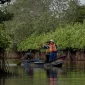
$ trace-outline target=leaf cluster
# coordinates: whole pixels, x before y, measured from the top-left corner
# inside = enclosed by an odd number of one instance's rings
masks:
[[[68,23],[74,23],[75,20],[75,23],[77,19],[76,18],[77,10],[79,9],[77,9],[79,5],[77,4],[79,3],[78,0],[69,0],[71,1],[67,0],[25,0],[27,1],[21,0],[17,0],[14,4],[7,7],[7,10],[8,8],[9,12],[13,12],[14,13],[14,17],[12,21],[10,23],[10,21],[5,23],[7,28],[9,31],[9,33],[11,28],[12,31],[10,32],[14,33],[14,42],[19,43],[23,40],[27,38],[32,34],[38,35],[46,33],[53,31],[60,26],[64,26]]]
[[[5,31],[4,25],[2,24],[0,24],[0,48],[4,48],[4,49],[8,47],[9,47],[10,41],[11,40],[10,35],[8,35]]]
[[[13,13],[5,12],[4,12],[0,10],[0,23],[2,23],[4,21],[12,20],[14,15]]]

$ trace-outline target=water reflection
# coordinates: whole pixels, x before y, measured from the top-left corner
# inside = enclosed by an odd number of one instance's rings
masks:
[[[79,71],[77,70],[81,71],[80,70],[84,71],[85,69],[85,61],[73,61],[69,62],[65,64],[65,69],[66,67],[67,71],[73,71],[71,70],[75,71]]]
[[[1,74],[0,77],[0,85],[28,85],[26,84],[31,85],[80,85],[82,82],[82,85],[84,85],[85,83],[85,68],[84,70],[85,66],[85,63],[83,62],[75,62],[73,63],[72,61],[72,65],[70,62],[71,65],[68,65],[70,64],[63,66],[65,67],[60,68],[54,67],[35,67],[31,68],[33,67],[29,67],[25,66],[27,67],[14,66],[10,66],[10,73],[7,75],[1,77]]]
[[[33,74],[34,74],[33,68],[30,68],[26,70],[27,75],[31,77],[32,78],[33,78]]]
[[[6,72],[2,70],[0,70],[0,85],[8,85],[7,82],[8,79],[10,79],[10,80],[14,78],[16,78],[16,80],[19,76],[18,71],[18,67],[14,67],[16,66],[12,67],[11,68],[10,70]]]
[[[8,73],[2,73],[0,76],[0,85],[6,85],[5,82],[6,84],[6,79],[16,76],[17,76],[16,73],[6,72]]]
[[[5,85],[5,78],[1,78],[3,79],[0,79],[0,85]]]
[[[58,79],[57,72],[56,71],[48,70],[46,70],[47,77],[48,79],[49,85],[56,85],[57,81],[58,83]]]
[[[58,83],[58,75],[61,74],[63,75],[64,73],[64,69],[63,68],[51,67],[37,68],[39,67],[35,68],[29,67],[24,67],[24,69],[28,77],[30,77],[32,82],[31,84],[34,85],[57,85]],[[33,83],[38,82],[35,84]],[[42,84],[42,82],[43,82],[43,83]]]

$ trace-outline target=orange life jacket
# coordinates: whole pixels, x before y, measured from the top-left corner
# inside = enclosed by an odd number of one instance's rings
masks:
[[[49,44],[48,47],[49,45],[48,52],[53,52],[57,51],[56,45],[54,44]]]

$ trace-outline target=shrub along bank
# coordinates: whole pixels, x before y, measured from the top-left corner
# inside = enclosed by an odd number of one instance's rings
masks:
[[[34,34],[26,39],[27,40],[22,41],[21,43],[17,45],[18,49],[18,51],[25,51],[29,49],[39,49],[40,48],[40,44],[43,44],[41,43],[45,44],[45,42],[51,39],[53,39],[58,46],[59,51],[60,50],[64,50],[68,49],[71,50],[69,49],[76,50],[85,50],[85,22],[82,24],[77,23],[73,25],[68,25],[64,27],[57,28],[55,31],[55,32],[44,33],[38,36],[39,35],[34,35]]]

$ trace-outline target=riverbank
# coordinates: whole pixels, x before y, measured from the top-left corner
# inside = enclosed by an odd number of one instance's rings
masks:
[[[66,56],[66,60],[69,61],[67,60],[72,61],[85,61],[85,51],[79,50],[75,51],[77,50],[71,51],[73,50],[66,50],[64,51],[59,51],[58,53],[58,57],[62,56]],[[8,52],[7,54],[7,58],[10,59],[20,59],[24,58],[24,56],[27,51],[25,52],[26,51],[22,52]],[[39,58],[44,59],[46,54],[45,52],[41,52],[41,53],[38,51],[37,50],[34,54],[35,58]]]

